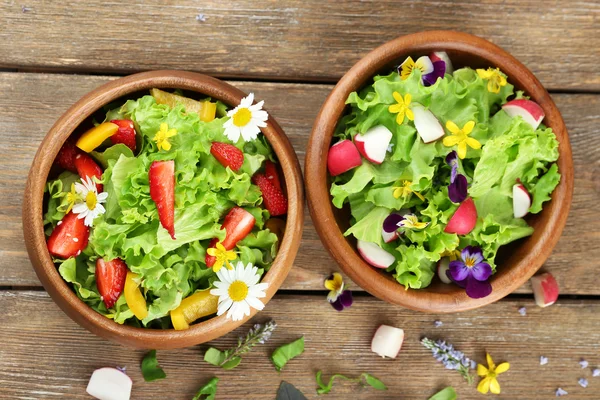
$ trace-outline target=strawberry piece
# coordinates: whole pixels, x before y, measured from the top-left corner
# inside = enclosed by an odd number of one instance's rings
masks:
[[[282,191],[273,184],[272,181],[263,174],[257,173],[252,178],[253,183],[259,187],[262,193],[263,198],[263,202],[266,208],[272,216],[279,216],[287,213],[288,202]]]
[[[75,156],[75,164],[76,170],[78,174],[82,179],[86,179],[88,177],[94,181],[94,177],[101,180],[103,170],[88,154],[81,152]],[[101,192],[103,188],[103,184],[96,183],[97,192]]]
[[[77,256],[84,250],[88,243],[89,235],[89,227],[85,226],[83,218],[79,219],[75,213],[69,211],[63,218],[54,229],[47,241],[47,246],[49,251],[52,256],[63,259],[67,259],[71,257]]]
[[[175,187],[174,164],[172,159],[167,161],[154,161],[151,165],[149,171],[149,177],[150,195],[156,206],[161,224],[169,233],[172,239],[175,240],[174,221],[174,201]]]
[[[97,287],[103,301],[109,310],[117,301],[124,289],[126,277],[128,269],[125,262],[118,258],[114,259],[111,261],[106,261],[101,258],[97,258],[95,273]]]
[[[205,262],[207,266],[209,268],[213,266],[216,261],[216,257],[212,256],[207,253],[206,252],[205,258]],[[213,238],[209,243],[208,248],[215,248],[219,240],[217,238]]]
[[[234,171],[238,171],[242,166],[244,162],[244,156],[242,151],[236,147],[230,144],[218,142],[213,142],[211,146],[211,154],[225,167],[230,167]]]
[[[136,133],[133,121],[129,120],[111,120],[110,122],[115,124],[119,127],[117,132],[111,136],[111,140],[113,144],[117,144],[121,143],[125,145],[135,152],[136,148]]]
[[[236,246],[238,242],[245,238],[252,230],[256,221],[252,214],[240,207],[233,207],[226,216],[222,225],[221,229],[226,231],[226,236],[222,243],[226,250],[231,250]],[[215,257],[206,254],[205,261],[208,267],[212,267],[216,261]],[[209,244],[209,248],[215,247],[218,239],[214,238]]]
[[[76,155],[80,152],[72,141],[68,140],[63,145],[56,157],[54,163],[64,169],[76,173],[75,160]]]
[[[274,186],[280,190],[282,189],[278,171],[276,164],[269,160],[268,159],[265,163],[265,176],[271,181]]]

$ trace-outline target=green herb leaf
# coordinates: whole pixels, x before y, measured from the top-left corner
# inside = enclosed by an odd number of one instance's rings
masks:
[[[237,356],[235,357],[234,357],[229,360],[221,365],[222,368],[226,370],[230,370],[238,366],[242,360],[242,358],[238,356]]]
[[[214,377],[202,387],[201,387],[192,400],[214,400],[216,394],[217,388],[217,384],[220,378]],[[205,395],[207,397],[201,397]]]
[[[367,373],[363,373],[362,376],[365,379],[366,383],[377,390],[387,390],[387,386],[381,381],[377,378],[372,375]]]
[[[288,361],[298,356],[304,352],[304,336],[294,341],[284,345],[276,349],[271,356],[271,359],[277,371],[281,371]]]
[[[431,400],[455,400],[457,399],[457,395],[455,391],[452,387],[446,387],[446,388],[437,393],[428,399]]]
[[[148,382],[160,379],[166,378],[166,375],[162,368],[158,364],[156,356],[156,350],[152,350],[144,356],[141,365],[141,369],[144,380]]]
[[[298,389],[288,382],[282,381],[278,390],[277,395],[275,400],[307,400],[305,396]]]
[[[361,374],[358,378],[352,378],[345,376],[341,374],[335,374],[330,378],[328,383],[324,384],[322,380],[322,371],[318,371],[316,374],[316,380],[319,387],[316,392],[320,395],[329,393],[331,390],[335,379],[337,378],[355,382],[359,383],[363,386],[369,385],[370,386],[377,390],[387,390],[387,386],[377,378],[370,374],[366,373]],[[361,382],[364,378],[365,383]]]
[[[204,360],[208,363],[216,366],[220,366],[224,362],[225,356],[224,352],[221,351],[213,347],[210,347],[206,352],[204,356]]]

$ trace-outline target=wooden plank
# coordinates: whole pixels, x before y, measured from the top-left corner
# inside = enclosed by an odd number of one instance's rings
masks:
[[[126,7],[116,1],[54,2],[31,0],[24,13],[21,2],[1,2],[0,13],[4,17],[0,37],[0,67],[115,72],[123,73],[142,70],[168,68],[194,70],[225,77],[249,77],[270,79],[335,81],[359,59],[372,49],[398,36],[421,31],[442,29],[463,31],[484,37],[503,47],[528,66],[550,89],[599,90],[600,84],[596,63],[600,55],[600,36],[597,29],[600,6],[598,2],[562,0],[510,0],[500,2],[496,0],[450,2],[412,0],[325,2],[318,0],[281,0],[223,2],[214,0],[165,2],[160,0],[136,1]],[[204,14],[205,22],[195,20],[198,14]]]
[[[366,371],[382,379],[389,387],[389,392],[378,392],[371,389],[359,389],[353,384],[338,381],[327,399],[348,399],[352,393],[363,399],[426,399],[437,390],[450,384],[457,389],[460,399],[480,399],[481,395],[454,371],[445,370],[418,341],[423,336],[446,339],[481,364],[488,350],[496,362],[507,361],[511,363],[511,370],[499,377],[503,394],[498,399],[553,399],[555,389],[560,386],[576,399],[597,399],[600,392],[600,378],[591,378],[591,369],[600,366],[600,333],[597,328],[600,323],[600,301],[563,301],[546,309],[536,308],[530,300],[527,317],[520,316],[516,310],[523,304],[516,301],[502,301],[479,310],[455,315],[425,315],[389,305],[369,297],[358,297],[351,308],[341,313],[334,311],[322,296],[298,296],[278,295],[254,321],[263,322],[272,317],[279,325],[271,340],[246,356],[235,371],[223,371],[202,361],[206,345],[180,350],[158,352],[158,358],[167,375],[167,379],[144,384],[138,366],[144,352],[123,347],[99,338],[81,328],[64,315],[44,292],[20,292],[0,291],[0,309],[4,310],[0,333],[4,343],[0,348],[0,385],[2,398],[57,398],[84,399],[87,380],[94,369],[106,366],[125,366],[134,383],[132,399],[162,399],[170,392],[178,399],[190,399],[199,386],[215,375],[220,378],[217,399],[273,399],[281,379],[294,384],[310,399],[316,399],[314,373],[321,368],[327,377],[336,372],[354,376]],[[405,329],[405,344],[396,360],[382,359],[370,351],[370,340],[376,328],[384,322]],[[303,336],[305,341],[306,352],[289,363],[281,374],[277,373],[268,358],[275,348]],[[222,349],[234,346],[238,335],[244,335],[251,324],[247,325],[210,344]],[[580,377],[588,378],[590,386],[585,390],[576,383]],[[590,368],[582,370],[578,364],[581,357],[589,360]],[[539,355],[549,357],[549,365],[539,366]],[[444,322],[442,327],[433,326],[436,319]]]
[[[0,124],[3,140],[0,146],[0,286],[38,286],[39,282],[30,266],[23,243],[20,217],[22,193],[30,164],[41,139],[61,113],[85,93],[112,78],[80,75],[1,73],[0,81]],[[597,163],[600,153],[597,137],[597,122],[600,117],[600,95],[554,95],[571,135],[576,171],[575,193],[570,219],[559,243],[545,267],[556,275],[564,294],[600,294],[600,289],[591,277],[600,266],[600,209],[592,207],[600,191],[600,168]],[[287,132],[302,163],[312,123],[331,86],[327,85],[284,84],[249,82],[234,82],[245,92],[255,91],[258,98],[265,99],[267,107]],[[294,268],[282,288],[301,290],[321,290],[323,278],[337,268],[317,237],[307,212],[302,245]],[[519,292],[531,292],[527,284]]]

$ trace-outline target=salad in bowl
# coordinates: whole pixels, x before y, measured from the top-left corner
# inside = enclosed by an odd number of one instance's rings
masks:
[[[251,309],[262,310],[269,285],[262,280],[274,261],[285,230],[288,207],[286,188],[275,153],[260,129],[267,126],[268,115],[262,108],[263,102],[254,103],[253,93],[246,97],[233,109],[210,98],[198,100],[160,89],[152,89],[135,97],[109,105],[96,117],[90,130],[73,134],[64,144],[55,159],[52,173],[46,184],[44,224],[48,250],[61,276],[72,288],[78,297],[96,312],[117,323],[134,327],[185,330],[194,323],[215,315],[239,322],[251,314]]]

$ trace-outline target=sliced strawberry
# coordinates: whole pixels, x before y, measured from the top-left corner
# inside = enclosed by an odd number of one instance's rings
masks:
[[[116,133],[111,136],[111,140],[114,145],[120,143],[124,144],[128,147],[133,151],[137,150],[136,149],[136,133],[133,121],[129,120],[111,120],[110,122],[115,124],[119,126],[117,133]]]
[[[167,161],[154,161],[151,165],[149,171],[149,177],[150,195],[156,206],[161,224],[169,233],[172,239],[175,240],[174,221],[174,201],[175,187],[174,164],[173,160]]]
[[[84,219],[77,218],[77,214],[70,212],[57,224],[47,241],[48,249],[51,255],[58,258],[65,259],[79,255],[84,250],[88,243],[89,235],[89,227],[85,226]]]
[[[242,151],[236,147],[230,144],[217,142],[213,142],[211,146],[211,154],[225,167],[230,167],[232,170],[237,171],[242,167],[244,160],[244,156]]]
[[[80,152],[72,141],[68,140],[63,145],[55,159],[55,164],[59,166],[64,169],[68,170],[75,173],[77,172],[75,165],[75,159],[76,155]]]
[[[282,189],[278,172],[277,167],[272,161],[268,160],[265,163],[265,176],[272,182],[274,186],[280,190]]]
[[[116,302],[123,291],[128,270],[126,263],[118,258],[108,261],[101,258],[97,259],[95,272],[96,284],[99,292],[106,307],[110,309]]]
[[[244,239],[252,230],[256,221],[252,214],[240,207],[234,207],[229,212],[225,218],[221,228],[226,231],[226,236],[222,243],[226,250],[232,250],[240,240]],[[216,258],[207,254],[205,260],[208,267],[212,267],[215,262]],[[216,246],[218,239],[213,239],[209,244],[209,248]]]
[[[273,184],[272,181],[263,174],[257,173],[252,178],[253,183],[257,185],[262,192],[263,202],[266,208],[272,216],[279,216],[287,213],[288,202],[282,191]]]
[[[77,172],[82,179],[88,177],[94,180],[93,178],[101,179],[103,171],[101,167],[87,154],[80,151],[75,157],[75,165]],[[102,184],[97,183],[96,186],[98,192],[101,192],[103,188]]]
[[[209,268],[213,266],[216,261],[216,257],[212,256],[207,253],[205,257],[205,262],[206,264]],[[208,248],[215,248],[219,240],[217,238],[213,238],[209,243]]]

